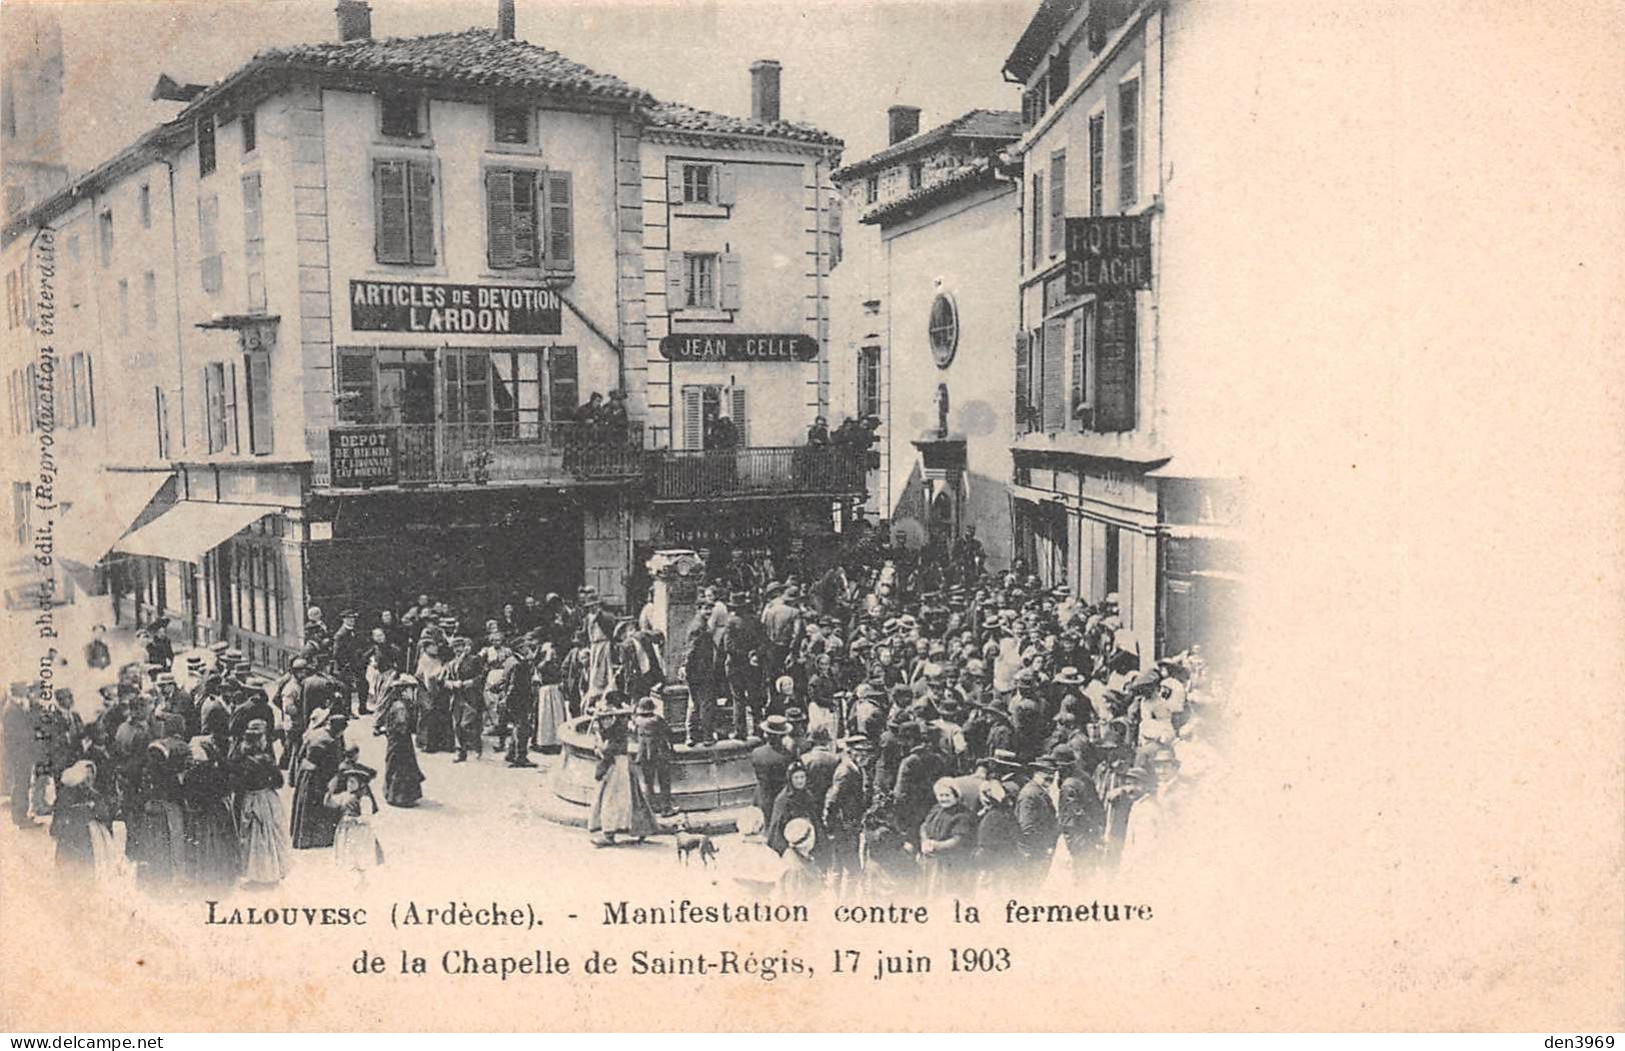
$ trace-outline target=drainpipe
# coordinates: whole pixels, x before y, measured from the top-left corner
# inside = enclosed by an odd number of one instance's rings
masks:
[[[180,295],[181,281],[178,252],[178,225],[175,188],[175,166],[168,157],[161,158],[168,172],[169,208],[171,215],[172,253],[172,270],[179,413],[180,427],[180,444],[183,451],[188,449],[188,433],[186,403],[186,388]]]

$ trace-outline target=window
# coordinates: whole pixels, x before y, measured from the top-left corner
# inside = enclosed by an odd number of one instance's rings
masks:
[[[1048,83],[1048,101],[1052,104],[1059,102],[1070,83],[1070,47],[1062,46],[1050,59],[1047,77]]]
[[[143,228],[151,228],[151,197],[150,184],[144,183],[140,186],[138,197],[140,222]]]
[[[1119,133],[1119,201],[1123,208],[1130,208],[1138,201],[1139,193],[1137,173],[1139,134],[1139,83],[1137,79],[1121,83],[1118,90]]]
[[[1050,214],[1049,255],[1054,256],[1061,252],[1065,243],[1065,199],[1066,177],[1066,155],[1064,151],[1058,151],[1052,154],[1050,162],[1050,192],[1049,210]]]
[[[208,453],[234,453],[239,452],[237,418],[236,369],[234,363],[215,362],[204,367],[204,386]]]
[[[219,211],[218,195],[201,196],[198,204],[200,270],[202,290],[211,295],[219,292],[223,282],[223,261],[218,239]]]
[[[491,350],[475,348],[446,348],[440,357],[445,421],[460,424],[494,424],[495,437],[500,440],[538,440],[545,422],[571,421],[577,408],[578,377],[576,348],[572,346]]]
[[[1071,416],[1078,430],[1087,429],[1093,398],[1092,381],[1092,368],[1094,324],[1094,304],[1090,303],[1081,308],[1072,315],[1072,348],[1071,379],[1072,397]]]
[[[272,411],[271,364],[270,353],[264,349],[244,353],[244,376],[248,405],[249,444],[251,454],[267,454],[274,451],[274,427]]]
[[[860,417],[881,416],[881,348],[877,346],[865,346],[859,350],[857,377],[857,412]]]
[[[245,176],[241,179],[245,246],[245,268],[247,285],[248,309],[252,312],[264,312],[267,304],[265,282],[261,176],[257,172]]]
[[[920,189],[923,185],[923,162],[916,162],[908,165],[908,187],[910,191]]]
[[[375,201],[376,205],[375,252],[378,263],[433,265],[436,259],[435,242],[433,173],[426,162],[381,159],[374,162]]]
[[[747,390],[741,387],[725,387],[718,385],[685,386],[682,391],[683,425],[683,448],[696,450],[726,447],[719,442],[718,421],[726,416],[731,420],[735,433],[731,448],[742,448],[748,446],[748,433]]]
[[[282,630],[283,585],[281,579],[281,559],[277,548],[248,540],[234,540],[226,547],[225,574],[231,605],[229,611],[236,626],[264,636],[278,637]]]
[[[718,305],[718,255],[708,253],[686,253],[684,257],[684,305],[690,308],[715,309]]]
[[[1043,260],[1043,237],[1045,218],[1044,178],[1042,172],[1034,172],[1032,179],[1032,189],[1030,213],[1030,226],[1031,248],[1030,264],[1033,269],[1039,268]]]
[[[1067,387],[1068,329],[1066,317],[1047,319],[1043,327],[1041,344],[1042,360],[1040,397],[1037,402],[1042,414],[1042,429],[1048,433],[1066,430],[1070,400]]]
[[[1093,348],[1094,398],[1092,429],[1103,432],[1132,431],[1136,425],[1136,373],[1137,369],[1136,302],[1132,296],[1097,299]]]
[[[1103,588],[1105,594],[1120,592],[1120,562],[1121,542],[1120,527],[1108,524],[1105,528]]]
[[[166,394],[161,387],[154,386],[153,390],[154,394],[155,424],[157,454],[160,460],[169,460],[169,429]]]
[[[155,273],[151,271],[146,271],[143,276],[144,316],[147,329],[155,327],[157,319],[157,298]]]
[[[200,177],[204,177],[214,172],[217,166],[214,119],[212,115],[199,118],[196,124],[196,142]]]
[[[94,426],[95,420],[92,367],[89,355],[82,353],[75,353],[69,358],[71,387],[71,398],[67,423],[71,427]]]
[[[128,279],[120,279],[118,283],[119,335],[124,336],[129,335],[130,323],[129,284]]]
[[[526,145],[531,142],[532,130],[531,110],[527,107],[498,105],[493,107],[492,115],[494,140],[501,144]]]
[[[715,204],[715,192],[716,170],[714,166],[706,164],[683,164],[682,169],[683,191],[683,203]]]
[[[98,218],[98,226],[100,261],[102,267],[111,266],[114,248],[114,237],[113,214],[110,209],[103,209]]]
[[[385,136],[396,138],[420,138],[422,134],[420,115],[421,106],[419,96],[409,93],[391,93],[380,96],[380,131]]]
[[[928,324],[928,339],[935,363],[939,369],[947,368],[956,353],[959,330],[956,305],[951,297],[945,293],[938,293],[930,309]]]
[[[1023,95],[1023,103],[1022,108],[1024,123],[1029,127],[1036,125],[1047,111],[1049,100],[1048,76],[1044,76],[1037,79],[1034,83]]]
[[[573,269],[573,233],[571,177],[569,173],[513,169],[491,169],[486,172],[486,193],[488,232],[488,264],[495,269],[532,268],[545,265],[550,269]]]
[[[1104,215],[1104,187],[1105,117],[1104,112],[1090,116],[1088,123],[1089,172],[1089,215],[1094,216]]]
[[[488,263],[494,270],[537,266],[540,255],[540,220],[536,173],[528,170],[497,169],[486,171],[486,184],[488,231]]]
[[[257,123],[255,111],[250,110],[241,114],[239,120],[241,130],[242,152],[246,155],[254,152],[257,147]]]
[[[878,201],[879,195],[879,175],[869,175],[865,182],[865,196],[866,204],[872,205]]]

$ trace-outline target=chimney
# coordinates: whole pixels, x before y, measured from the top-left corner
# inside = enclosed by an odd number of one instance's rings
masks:
[[[781,66],[777,60],[763,59],[753,63],[750,68],[752,80],[752,115],[754,119],[767,122],[776,122],[780,120],[780,84]]]
[[[497,27],[498,34],[501,38],[512,40],[516,35],[516,23],[515,0],[498,0]]]
[[[370,5],[363,0],[338,0],[336,10],[339,40],[345,42],[371,39]]]
[[[902,105],[894,105],[888,108],[889,145],[894,145],[917,134],[919,130],[921,109],[917,107]]]

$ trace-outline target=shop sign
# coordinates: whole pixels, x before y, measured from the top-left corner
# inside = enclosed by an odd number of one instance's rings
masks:
[[[399,477],[398,429],[393,427],[357,427],[331,430],[329,454],[331,485],[335,488],[352,488],[396,484]]]
[[[562,301],[556,290],[534,287],[354,280],[350,281],[351,328],[358,331],[499,335],[557,335],[562,333]]]
[[[1066,218],[1066,290],[1069,295],[1113,295],[1151,288],[1152,270],[1150,216]]]
[[[662,338],[659,346],[662,357],[673,362],[805,362],[814,360],[820,351],[817,341],[813,336],[798,334],[694,334],[690,335],[670,335]]]

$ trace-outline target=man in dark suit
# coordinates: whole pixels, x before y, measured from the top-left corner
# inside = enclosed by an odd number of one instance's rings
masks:
[[[1032,777],[1017,796],[1016,818],[1019,829],[1018,845],[1022,856],[1020,883],[1026,887],[1036,887],[1047,873],[1059,833],[1058,816],[1049,795],[1049,787],[1055,775],[1056,763],[1047,755],[1031,763]]]
[[[773,805],[787,780],[789,766],[793,758],[785,748],[782,740],[791,730],[789,723],[781,716],[772,716],[764,720],[760,728],[764,739],[762,744],[752,751],[750,758],[756,782],[754,802],[763,815],[764,828],[771,817]]]
[[[1081,881],[1092,875],[1101,856],[1101,847],[1106,824],[1106,813],[1092,780],[1081,777],[1078,770],[1078,756],[1069,746],[1053,749],[1048,758],[1056,764],[1061,781],[1059,791],[1058,826],[1060,833],[1065,836],[1075,878]]]
[[[352,699],[359,689],[364,689],[364,677],[367,643],[357,629],[357,611],[347,608],[341,615],[341,626],[334,632],[331,642],[335,676],[339,685],[338,703],[348,716],[352,710]],[[361,697],[361,713],[367,713],[365,693]]]
[[[935,804],[935,782],[949,772],[942,754],[927,737],[924,726],[917,720],[908,720],[899,726],[899,735],[908,751],[900,763],[892,796],[898,827],[907,842],[918,846],[920,826]]]
[[[859,848],[863,829],[863,818],[870,804],[869,741],[860,732],[840,739],[836,765],[831,773],[829,788],[823,798],[823,818],[828,848],[826,854],[839,891],[850,892],[859,886],[862,873]]]

